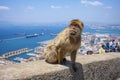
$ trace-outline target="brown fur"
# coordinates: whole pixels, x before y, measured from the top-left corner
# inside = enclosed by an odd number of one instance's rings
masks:
[[[60,32],[56,38],[49,44],[46,46],[44,50],[45,56],[46,61],[50,63],[64,63],[62,62],[66,59],[65,58],[66,53],[71,53],[71,59],[73,68],[75,69],[75,64],[76,54],[79,47],[80,49],[81,41],[81,34],[83,27],[83,23],[80,21],[76,19],[74,20],[72,20],[69,26],[65,28],[62,32]]]

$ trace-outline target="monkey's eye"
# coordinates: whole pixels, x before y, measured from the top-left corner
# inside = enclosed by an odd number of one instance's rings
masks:
[[[74,26],[79,28],[81,27],[77,24],[73,24],[70,26]]]
[[[74,24],[73,26],[80,27],[78,24]]]

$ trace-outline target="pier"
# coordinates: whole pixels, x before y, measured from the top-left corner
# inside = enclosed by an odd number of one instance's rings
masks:
[[[30,51],[29,50],[28,48],[22,48],[24,49],[20,49],[15,51],[8,52],[2,55],[3,58],[6,58],[16,55],[26,52]]]

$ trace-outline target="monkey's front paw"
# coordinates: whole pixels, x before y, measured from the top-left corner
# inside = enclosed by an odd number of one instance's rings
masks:
[[[72,66],[72,68],[74,71],[75,73],[77,71],[77,67],[76,66]]]

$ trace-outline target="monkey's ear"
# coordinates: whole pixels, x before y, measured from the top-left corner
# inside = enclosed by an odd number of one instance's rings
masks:
[[[83,22],[80,21],[78,24],[81,26],[79,26],[81,31],[82,30],[83,30],[84,25]]]
[[[82,29],[81,27],[82,30],[84,26],[83,22],[82,21],[81,24]]]
[[[81,24],[83,28],[84,26],[83,22],[82,21]]]

